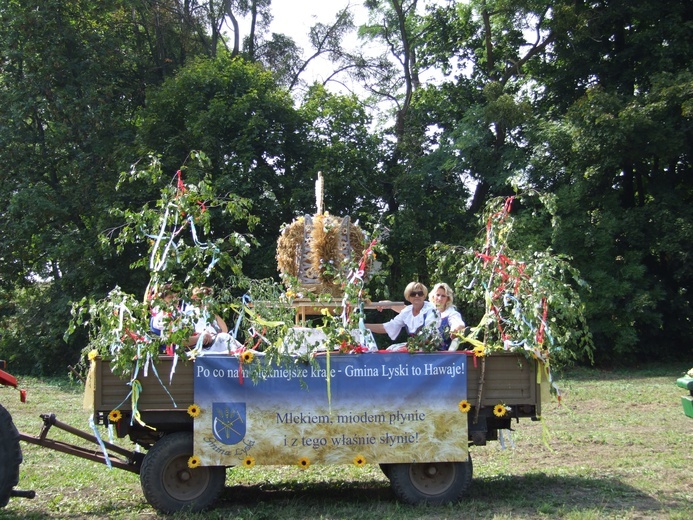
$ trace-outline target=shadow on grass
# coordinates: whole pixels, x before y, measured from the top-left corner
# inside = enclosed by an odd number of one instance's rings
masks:
[[[559,511],[592,511],[597,510],[610,513],[616,516],[618,511],[626,512],[636,510],[642,513],[660,511],[664,508],[676,507],[676,504],[663,504],[640,490],[613,478],[593,478],[574,476],[557,476],[537,472],[518,475],[475,479],[472,489],[467,498],[471,503],[494,504],[502,509],[523,510],[528,513],[537,513],[550,514]],[[685,503],[678,505],[683,508],[687,507]]]
[[[387,481],[379,480],[364,480],[360,481],[340,480],[331,480],[327,482],[307,482],[303,483],[289,482],[278,482],[270,484],[236,485],[227,487],[222,495],[222,501],[240,505],[252,505],[260,501],[282,501],[307,500],[316,505],[322,502],[333,504],[337,500],[345,503],[366,502],[395,501],[394,496]]]
[[[122,511],[110,504],[88,510],[88,518],[129,518],[242,519],[316,519],[335,518],[355,520],[378,518],[407,519],[441,519],[456,518],[463,509],[466,518],[491,518],[495,516],[516,518],[561,517],[567,514],[586,513],[585,518],[605,517],[612,518],[624,518],[636,511],[648,518],[663,517],[667,511],[687,511],[688,505],[683,503],[661,503],[637,489],[611,478],[589,478],[570,476],[549,476],[540,472],[517,476],[506,476],[474,479],[470,492],[461,503],[442,506],[411,506],[398,502],[386,481],[376,479],[359,481],[341,480],[299,483],[289,481],[227,486],[212,508],[202,513],[183,512],[170,516],[160,515],[144,504]],[[56,516],[56,512],[16,514],[0,509],[0,519],[86,518],[79,514],[68,514]]]
[[[47,513],[37,513],[15,512],[10,510],[0,509],[0,519],[5,520],[40,520],[44,519],[55,518]]]
[[[383,517],[396,516],[401,518],[446,517],[461,506],[470,517],[477,515],[481,517],[509,514],[520,517],[534,517],[538,514],[557,515],[569,512],[598,511],[614,517],[624,516],[634,510],[654,516],[665,509],[687,508],[686,504],[663,504],[637,489],[611,478],[590,478],[570,476],[551,476],[538,472],[526,475],[475,479],[467,496],[461,503],[442,506],[409,506],[398,502],[386,481],[336,481],[317,483],[276,482],[271,484],[236,485],[226,488],[215,507],[217,514],[223,511],[239,513],[251,509],[259,515],[258,506],[269,515],[277,513],[278,518],[288,518],[300,513],[306,517],[366,518],[376,512]]]
[[[558,372],[554,375],[559,379],[568,379],[578,381],[610,381],[627,380],[640,378],[661,377],[671,378],[673,385],[677,378],[682,377],[693,365],[693,360],[682,361],[663,363],[651,363],[626,367],[616,367],[609,369],[576,367]]]

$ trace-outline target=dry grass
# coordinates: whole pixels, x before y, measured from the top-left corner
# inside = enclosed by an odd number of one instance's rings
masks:
[[[582,369],[565,375],[559,380],[564,393],[563,405],[552,404],[545,409],[543,423],[521,422],[512,436],[514,448],[500,449],[498,442],[472,449],[476,477],[467,501],[443,507],[411,507],[396,502],[386,480],[377,467],[331,466],[313,467],[305,472],[295,467],[260,467],[229,470],[226,488],[214,510],[199,515],[179,515],[186,518],[284,519],[293,518],[348,519],[398,518],[452,518],[677,519],[693,518],[693,420],[684,416],[675,379],[691,366],[670,366],[616,373]],[[36,500],[14,499],[0,514],[0,518],[156,518],[160,516],[144,501],[137,476],[59,453],[25,444],[20,488],[37,490]],[[19,382],[29,390],[29,403],[21,404],[15,391],[0,389],[0,401],[9,409],[19,430],[37,435],[40,427],[39,413],[54,412],[61,421],[88,430],[87,415],[81,408],[81,389],[63,382],[24,379]],[[54,437],[74,441],[56,430]]]

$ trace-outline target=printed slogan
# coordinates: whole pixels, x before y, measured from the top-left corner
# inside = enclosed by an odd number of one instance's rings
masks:
[[[320,356],[310,363],[297,360],[289,366],[266,366],[259,378],[256,364],[265,362],[258,356],[249,364],[241,364],[237,358],[224,355],[198,357],[195,362],[195,399],[202,412],[195,420],[194,452],[204,465],[232,466],[246,464],[292,464],[387,463],[467,460],[467,415],[459,411],[459,403],[467,398],[466,355],[442,352],[413,354],[402,353],[341,355]]]

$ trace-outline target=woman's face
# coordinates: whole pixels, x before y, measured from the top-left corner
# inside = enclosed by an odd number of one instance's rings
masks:
[[[438,309],[444,309],[446,305],[448,297],[444,288],[440,287],[436,291],[434,295],[434,300],[435,304]]]
[[[409,293],[408,299],[412,304],[413,306],[418,307],[422,306],[426,296],[423,290],[419,289],[418,290],[414,290]]]

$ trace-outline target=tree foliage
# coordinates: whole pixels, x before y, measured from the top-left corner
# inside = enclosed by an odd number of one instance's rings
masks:
[[[194,148],[210,159],[204,171],[210,189],[250,201],[248,212],[259,221],[253,232],[259,244],[241,262],[244,275],[259,278],[276,277],[275,246],[280,227],[314,208],[314,182],[318,171],[324,172],[326,209],[386,227],[389,296],[397,297],[410,279],[433,283],[456,274],[430,265],[428,251],[435,242],[451,245],[451,251],[472,251],[479,218],[488,200],[536,191],[553,196],[550,211],[523,198],[514,222],[514,249],[525,261],[534,250],[569,260],[587,284],[569,285],[582,299],[598,363],[612,363],[656,355],[689,355],[692,329],[690,244],[693,233],[691,166],[693,101],[693,6],[687,1],[472,0],[468,1],[382,0],[364,2],[369,19],[358,31],[365,45],[360,49],[343,48],[355,19],[352,5],[338,12],[332,22],[315,24],[309,33],[310,49],[302,49],[290,36],[271,34],[272,4],[270,0],[158,1],[0,1],[0,155],[5,173],[0,188],[0,353],[22,371],[63,372],[65,359],[76,360],[85,338],[75,334],[66,346],[60,338],[69,318],[69,301],[104,297],[117,281],[126,293],[141,294],[147,284],[141,247],[104,248],[98,237],[119,224],[112,208],[131,215],[151,206],[171,178],[150,185],[139,179],[116,190],[118,175],[151,156],[162,158],[161,170],[172,176]],[[222,238],[251,231],[247,223],[232,226],[219,212],[209,212],[210,225]],[[315,83],[305,77],[306,65],[320,58],[331,59],[334,67]],[[357,88],[349,96],[329,89],[348,74]]]

